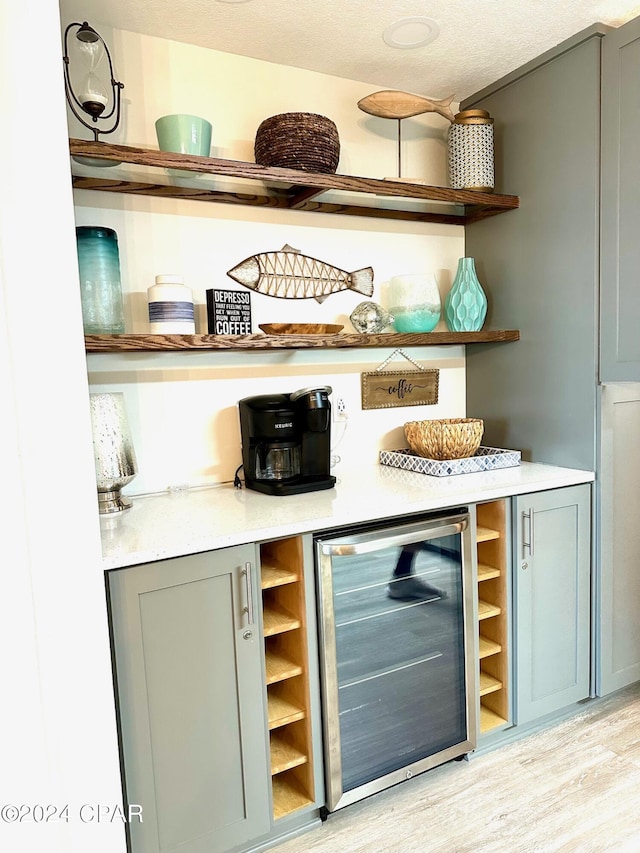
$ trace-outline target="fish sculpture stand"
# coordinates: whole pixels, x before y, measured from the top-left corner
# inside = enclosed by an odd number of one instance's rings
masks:
[[[357,105],[363,112],[381,118],[398,120],[398,178],[402,178],[401,145],[401,120],[431,112],[435,112],[450,122],[454,121],[455,116],[450,106],[453,100],[454,94],[442,100],[431,100],[418,95],[394,90],[383,90],[371,94],[360,100]]]
[[[351,272],[345,271],[329,264],[303,254],[289,245],[285,245],[281,250],[262,253],[249,257],[228,271],[227,275],[240,284],[258,293],[279,298],[294,299],[314,298],[320,304],[331,294],[350,289],[366,296],[373,295],[373,269],[368,267]]]

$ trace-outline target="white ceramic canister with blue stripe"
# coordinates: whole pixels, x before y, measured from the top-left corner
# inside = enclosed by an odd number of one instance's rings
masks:
[[[192,292],[190,288],[185,285],[181,276],[172,275],[156,275],[154,285],[148,288],[149,332],[153,334],[195,334],[194,302]]]

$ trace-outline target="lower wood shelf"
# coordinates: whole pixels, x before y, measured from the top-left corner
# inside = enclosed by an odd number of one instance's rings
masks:
[[[308,805],[312,804],[313,800],[308,795],[301,787],[295,778],[293,778],[291,772],[285,772],[272,777],[273,807],[274,820],[283,817]]]
[[[480,732],[483,734],[496,728],[506,725],[508,721],[490,709],[481,705],[480,712]]]
[[[198,334],[194,335],[159,335],[143,334],[85,335],[85,348],[88,353],[105,352],[182,351],[191,350],[247,350],[302,349],[319,348],[323,349],[389,347],[460,345],[490,342],[509,342],[519,340],[519,330],[476,331],[474,332],[387,333],[371,334],[344,333],[329,335],[272,335],[258,334],[227,336]]]

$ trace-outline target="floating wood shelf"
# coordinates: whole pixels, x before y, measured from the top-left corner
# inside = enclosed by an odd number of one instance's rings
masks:
[[[519,330],[499,330],[495,331],[407,333],[308,335],[272,335],[256,334],[236,336],[198,335],[159,335],[143,334],[85,335],[85,348],[88,353],[111,352],[178,351],[195,350],[259,350],[319,348],[323,349],[389,347],[462,345],[478,343],[510,342],[519,340]]]
[[[107,172],[102,167],[96,175],[76,174],[73,178],[74,188],[176,199],[183,199],[291,210],[462,225],[518,208],[519,200],[517,196],[429,186],[401,181],[309,172],[292,169],[266,167],[247,162],[194,156],[99,142],[70,139],[70,154],[75,157],[113,161],[115,167]],[[169,178],[165,169],[177,169],[200,176],[199,186],[179,184],[180,178]],[[131,166],[147,167],[143,175],[126,175],[126,167]],[[318,197],[327,192],[346,193],[346,197],[323,199]],[[244,181],[247,185],[236,187],[237,181]],[[365,204],[368,198],[375,199],[373,204]],[[385,207],[385,202],[395,202],[394,206]]]

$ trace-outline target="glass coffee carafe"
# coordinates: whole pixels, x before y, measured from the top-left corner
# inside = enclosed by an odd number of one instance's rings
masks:
[[[255,478],[262,480],[287,480],[300,476],[300,444],[292,442],[280,442],[278,443],[261,443],[256,448]]]

